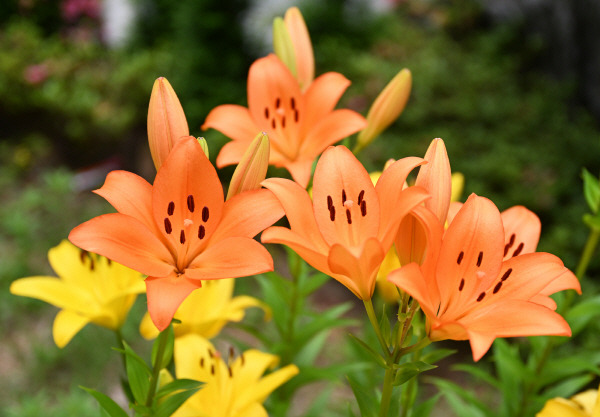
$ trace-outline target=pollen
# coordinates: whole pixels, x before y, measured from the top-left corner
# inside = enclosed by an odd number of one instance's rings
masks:
[[[186,228],[192,225],[193,225],[193,220],[189,219],[185,218],[187,219],[184,219],[184,227],[186,227]]]

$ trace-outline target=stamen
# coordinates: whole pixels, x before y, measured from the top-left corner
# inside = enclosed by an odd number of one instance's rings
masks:
[[[230,366],[228,366],[228,370],[229,376],[231,379],[233,376],[232,370]]]
[[[512,256],[514,257],[519,255],[523,249],[524,248],[524,244],[522,241],[518,246],[516,250],[514,251]]]
[[[172,232],[172,226],[170,220],[167,218],[165,218],[164,221],[165,232],[168,234],[171,234]]]
[[[85,263],[85,259],[88,254],[88,252],[84,250],[80,250],[80,260],[84,265]]]
[[[193,195],[188,195],[187,200],[187,202],[188,210],[193,213],[195,208],[194,200]]]
[[[342,204],[344,204],[346,202],[347,198],[345,190],[346,189],[342,189]]]
[[[183,244],[184,244],[186,239],[185,240],[185,235],[184,230],[181,230],[180,235],[180,243]]]
[[[286,121],[285,116],[282,116],[281,122],[282,128],[285,128]]]
[[[168,205],[168,209],[167,211],[169,216],[173,215],[175,207],[174,202],[171,201]]]
[[[229,359],[232,360],[230,359],[234,357],[234,349],[235,348],[231,347],[229,349]]]
[[[294,120],[297,124],[299,121],[299,114],[298,110],[294,110]]]
[[[496,286],[495,286],[493,290],[493,294],[495,294],[500,290],[502,285],[502,281],[500,282],[498,282]]]
[[[198,231],[198,237],[199,239],[203,239],[205,236],[206,230],[205,232],[205,227],[202,225],[200,225]]]
[[[514,270],[511,268],[509,268],[503,275],[501,278],[501,281],[506,281],[512,272]]]
[[[509,247],[514,245],[515,240],[516,236],[514,233],[512,234],[511,235],[509,241]]]
[[[335,207],[333,206],[331,206],[329,210],[330,214],[330,219],[332,222],[335,221]]]
[[[268,120],[269,118],[269,111],[268,107],[265,107],[264,114],[266,119]]]
[[[90,262],[90,271],[94,271],[95,267],[94,258],[91,256],[89,256]]]
[[[486,294],[484,293],[486,292],[482,292],[478,297],[476,301],[479,302],[483,300]]]
[[[503,256],[506,256],[511,245],[508,243],[507,243],[504,248],[504,252]]]
[[[271,125],[274,130],[276,127],[276,122],[274,117],[271,121]]]
[[[204,358],[203,356],[200,360],[200,367],[203,368],[204,366]]]
[[[211,374],[214,375],[215,375],[215,369],[214,364],[211,364]]]
[[[350,210],[347,209],[346,211],[346,215],[348,224],[352,224],[351,214]]]
[[[328,210],[332,210],[331,209],[333,205],[333,201],[331,196],[329,194],[327,197],[327,202]]]
[[[110,266],[111,266],[112,262],[112,260],[107,258],[106,257],[107,261],[107,265]]]
[[[245,364],[245,360],[243,352],[240,355],[241,365],[243,366]]]
[[[460,265],[464,256],[464,251],[461,251],[458,256],[457,260],[457,264]]]
[[[360,205],[361,211],[361,213],[363,217],[366,216],[367,213],[366,202],[364,199]]]
[[[483,252],[480,251],[478,256],[477,263],[477,267],[480,267],[482,262],[483,256]]]
[[[361,190],[358,196],[358,201],[357,201],[360,206],[362,202],[364,197],[365,191],[363,190]]]
[[[464,278],[462,278],[460,283],[459,286],[459,291],[462,291],[464,287],[465,283],[465,282]]]
[[[281,100],[278,96],[278,98],[276,98],[275,105],[276,108],[279,108],[281,104]]]
[[[295,99],[293,96],[291,99],[291,108],[294,109],[295,109]]]
[[[205,222],[207,222],[209,218],[209,208],[205,206],[202,210],[202,220]]]
[[[209,347],[207,350],[210,358],[214,358],[214,356],[212,351]]]

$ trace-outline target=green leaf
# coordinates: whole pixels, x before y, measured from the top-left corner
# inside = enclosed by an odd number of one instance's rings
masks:
[[[500,385],[499,381],[488,371],[482,369],[474,365],[466,364],[459,364],[452,366],[453,371],[454,370],[466,372],[477,379],[484,381],[493,387],[499,389]]]
[[[421,361],[417,361],[415,362],[410,362],[395,366],[396,370],[396,375],[393,384],[395,386],[401,385],[421,373],[438,367]]]
[[[367,392],[358,382],[355,378],[349,375],[347,378],[358,404],[360,412],[362,417],[377,417],[378,412],[376,408],[378,401],[376,401],[375,396],[373,392]]]
[[[589,207],[592,213],[596,214],[600,208],[600,184],[599,180],[590,173],[587,169],[583,168],[582,175],[583,180],[584,184],[584,195]]]
[[[308,296],[317,290],[330,280],[330,278],[328,275],[320,273],[317,273],[310,275],[308,279],[303,282],[303,286],[299,288],[299,290],[304,298]]]
[[[132,350],[126,342],[123,342],[125,354],[126,354],[126,368],[129,385],[135,399],[138,404],[142,404],[145,402],[150,386],[150,379],[152,372],[143,359]]]
[[[595,375],[591,374],[581,375],[570,378],[544,391],[544,396],[549,399],[549,398],[560,397],[568,397],[578,392],[590,382],[595,379]]]
[[[599,295],[580,302],[568,311],[565,317],[571,328],[573,336],[582,331],[588,324],[592,320],[600,315],[600,295]]]
[[[178,392],[168,397],[157,406],[151,417],[169,417],[189,398],[197,392],[199,388],[195,388],[184,391]]]
[[[101,407],[109,416],[114,417],[128,417],[127,413],[119,406],[116,402],[106,395],[93,389],[88,388],[81,386],[79,386],[93,396],[97,401]]]
[[[481,401],[477,397],[474,393],[461,387],[454,383],[437,377],[429,377],[428,380],[434,383],[446,398],[457,415],[462,417],[465,416],[486,416],[491,417],[496,416],[497,412],[490,409]],[[461,410],[461,406],[465,411]]]
[[[172,358],[174,349],[174,333],[173,326],[169,325],[167,329],[167,339],[166,344],[161,362],[161,369],[165,368],[170,362]],[[161,337],[160,338],[160,334],[155,340],[153,344],[152,351],[152,366],[155,366],[156,362],[156,357]]]
[[[434,364],[439,361],[457,352],[457,349],[436,349],[426,353],[421,357],[422,361],[427,363]]]
[[[588,213],[583,215],[583,222],[594,231],[600,231],[600,217],[597,215],[593,215]]]
[[[201,388],[204,383],[202,382],[190,379],[177,379],[165,385],[158,390],[155,396],[157,399],[170,394],[176,391],[184,391],[196,389],[197,390]]]
[[[368,344],[352,334],[349,334],[352,339],[352,340],[356,341],[358,345],[362,347],[365,351],[371,355],[379,365],[387,369],[387,365],[385,359],[379,354],[372,349]]]
[[[411,417],[428,417],[431,413],[434,407],[442,394],[438,393],[414,408],[411,414]]]

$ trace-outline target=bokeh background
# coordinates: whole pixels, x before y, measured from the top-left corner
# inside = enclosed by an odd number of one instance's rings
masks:
[[[0,414],[10,416],[52,416],[97,415],[97,406],[77,385],[95,386],[117,396],[119,386],[108,381],[118,379],[114,352],[93,347],[114,343],[111,332],[88,326],[62,351],[52,343],[51,325],[56,309],[43,303],[10,295],[7,288],[15,278],[52,274],[45,254],[81,222],[110,209],[106,203],[89,191],[101,185],[108,170],[127,169],[151,179],[155,172],[147,149],[146,114],[152,83],[159,76],[167,77],[180,97],[193,135],[207,137],[213,161],[227,138],[215,131],[201,132],[200,127],[211,108],[224,103],[246,104],[246,75],[253,60],[271,51],[271,20],[294,4],[300,7],[312,36],[318,74],[328,71],[341,72],[353,82],[341,101],[343,105],[365,114],[372,100],[402,67],[412,70],[413,88],[407,108],[399,120],[359,156],[369,170],[381,169],[387,159],[423,155],[432,138],[444,138],[453,170],[465,174],[465,197],[472,192],[491,198],[502,209],[521,203],[536,212],[544,224],[539,249],[557,254],[574,269],[588,232],[580,219],[587,210],[582,192],[581,168],[600,174],[600,3],[594,0],[309,0],[292,2],[281,0],[2,0],[0,10]],[[600,262],[594,260],[588,275],[598,276]],[[132,315],[142,316],[145,305],[139,300]],[[136,334],[135,323],[124,331]],[[232,171],[225,169],[222,178],[229,179]],[[274,169],[272,175],[287,175]]]

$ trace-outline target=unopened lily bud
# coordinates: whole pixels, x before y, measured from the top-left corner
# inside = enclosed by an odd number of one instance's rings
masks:
[[[189,135],[189,130],[186,118],[178,98],[175,92],[166,78],[160,77],[155,81],[151,95],[149,106],[147,124],[148,136],[150,149],[153,161],[157,171],[167,158],[176,141],[181,138]]]
[[[293,43],[287,28],[282,18],[276,17],[273,22],[273,45],[274,51],[277,56],[286,66],[296,78],[296,58]]]
[[[227,199],[246,191],[257,189],[261,187],[260,183],[265,179],[269,161],[269,155],[270,145],[268,137],[264,131],[256,136],[247,149],[240,162],[236,168],[232,177],[228,192]]]
[[[313,80],[315,68],[314,61],[314,55],[312,45],[307,27],[300,11],[297,7],[292,7],[287,10],[284,17],[285,25],[293,46],[295,57],[296,77],[302,89],[306,90]]]
[[[411,72],[407,69],[403,69],[391,80],[374,101],[367,115],[367,127],[358,134],[358,142],[354,151],[355,153],[367,146],[392,123],[396,120],[399,115],[403,112],[410,94],[412,81]]]
[[[451,190],[452,186],[451,179],[451,169],[445,145],[442,139],[437,138],[432,141],[426,153],[424,158],[428,163],[421,166],[416,181],[415,185],[425,188],[432,197],[425,202],[425,207],[432,211],[443,225],[447,216],[451,198]]]
[[[197,141],[200,145],[201,146],[203,151],[207,158],[209,158],[209,150],[207,142],[205,138],[203,137],[199,137],[198,136]]]

